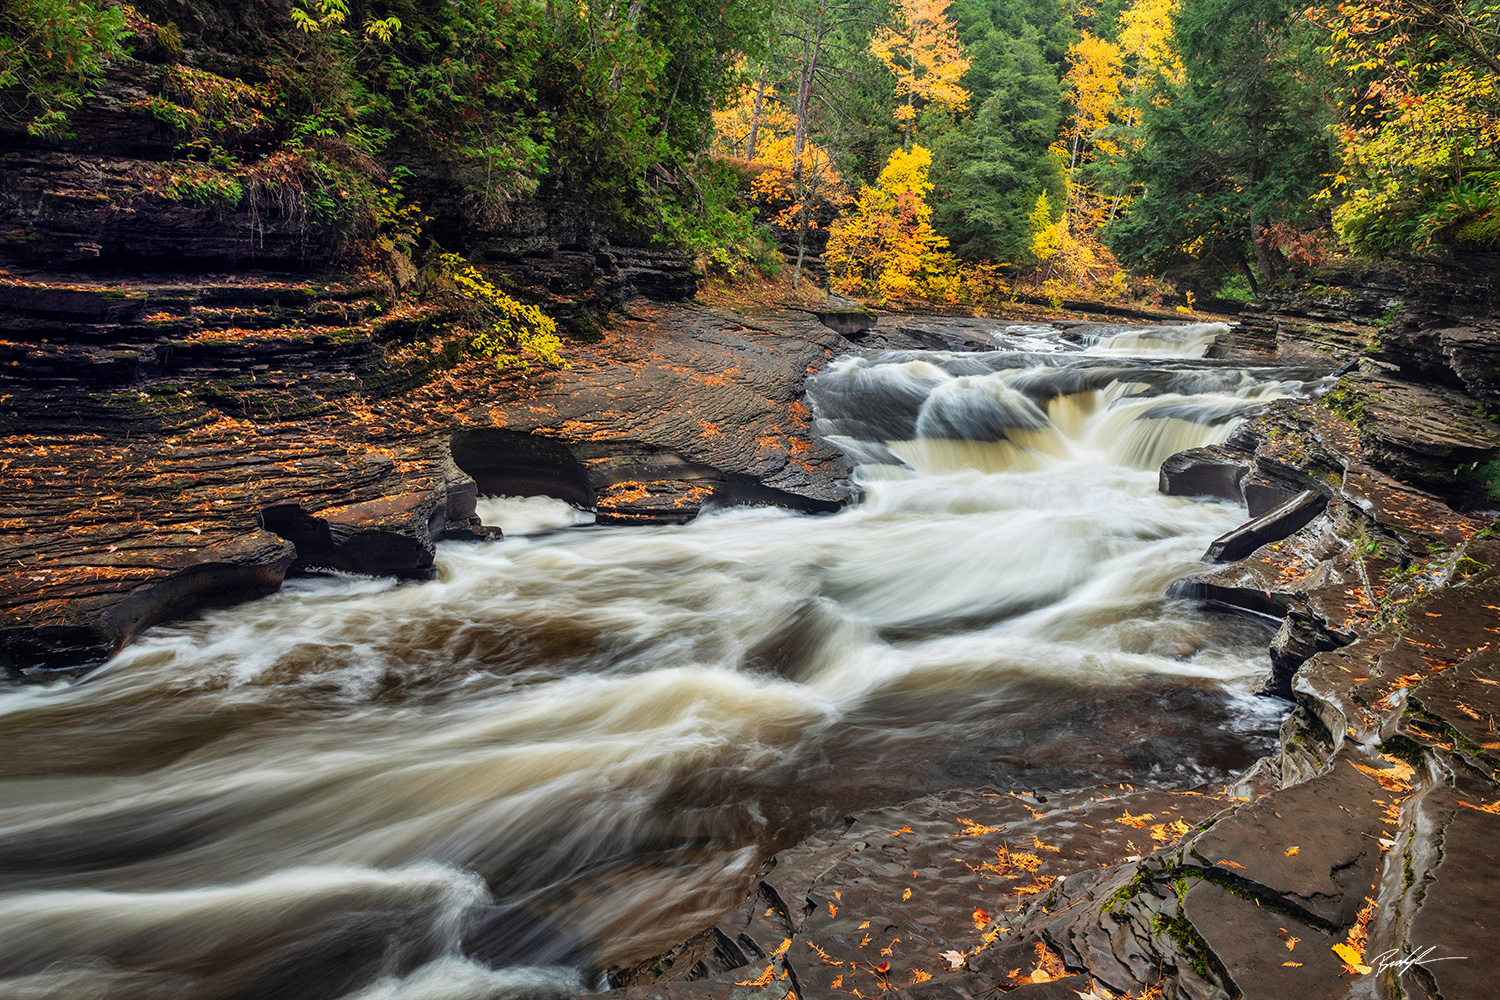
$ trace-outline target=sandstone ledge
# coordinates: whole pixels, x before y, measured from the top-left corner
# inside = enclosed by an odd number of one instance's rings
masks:
[[[569,347],[569,370],[506,371],[466,356],[442,311],[390,302],[374,291],[271,275],[128,283],[50,276],[0,279],[0,359],[7,373],[0,404],[5,457],[0,460],[0,655],[11,672],[37,667],[75,669],[106,657],[147,624],[275,590],[285,573],[325,569],[418,578],[431,574],[435,541],[480,537],[473,502],[480,492],[548,492],[598,510],[601,521],[650,524],[689,520],[706,504],[752,502],[831,511],[847,500],[847,465],[835,451],[811,439],[801,383],[847,342],[802,313],[746,321],[694,307],[640,302],[595,344]],[[546,488],[568,480],[574,493]]]

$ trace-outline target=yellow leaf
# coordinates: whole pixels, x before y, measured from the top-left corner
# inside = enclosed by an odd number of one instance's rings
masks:
[[[1331,949],[1349,969],[1360,974],[1367,974],[1371,972],[1371,967],[1362,964],[1362,953],[1345,943],[1339,943],[1332,946]]]

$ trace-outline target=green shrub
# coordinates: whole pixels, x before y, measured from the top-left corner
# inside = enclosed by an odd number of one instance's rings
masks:
[[[0,91],[15,90],[16,98],[0,95],[0,120],[40,137],[67,136],[68,116],[98,86],[109,63],[125,55],[126,14],[118,8],[107,8],[98,0],[10,0],[0,6]]]

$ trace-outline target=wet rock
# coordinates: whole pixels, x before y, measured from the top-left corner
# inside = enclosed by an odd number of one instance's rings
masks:
[[[569,368],[518,398],[471,409],[453,444],[454,462],[475,478],[481,493],[546,494],[596,510],[602,523],[678,523],[691,519],[706,505],[766,504],[813,512],[835,511],[850,498],[848,458],[811,433],[811,417],[804,400],[803,381],[848,344],[804,314],[757,318],[754,326],[725,316],[638,303],[635,321],[617,324],[596,349],[580,353]]]
[[[755,328],[709,313],[637,304],[642,318],[622,324],[595,346],[570,348],[574,366],[563,374],[502,372],[453,348],[440,310],[388,318],[371,290],[254,273],[229,276],[159,276],[137,283],[59,276],[0,280],[0,358],[9,378],[0,403],[6,474],[0,481],[0,540],[9,570],[0,581],[0,625],[14,666],[89,666],[172,607],[189,614],[193,601],[129,600],[132,591],[160,581],[165,554],[233,543],[269,524],[296,543],[295,571],[318,567],[413,577],[431,574],[435,540],[494,538],[473,516],[479,493],[543,493],[599,510],[603,522],[664,523],[691,519],[707,504],[768,503],[815,511],[834,510],[848,497],[847,459],[812,437],[802,381],[846,343],[805,316]],[[272,592],[288,566],[266,576],[203,587],[205,595]],[[98,615],[116,604],[122,619],[99,625]]]
[[[1359,426],[1361,443],[1369,462],[1399,480],[1432,490],[1440,495],[1456,497],[1466,489],[1460,470],[1467,466],[1487,461],[1500,453],[1500,424],[1488,418],[1480,401],[1458,390],[1432,385],[1415,385],[1382,377],[1366,376],[1349,386],[1346,405]]]
[[[836,295],[830,295],[826,308],[814,310],[814,314],[823,325],[844,336],[855,337],[875,327],[878,322],[878,316],[871,310],[851,299]]]
[[[1164,495],[1181,496],[1213,497],[1242,502],[1241,482],[1249,471],[1249,462],[1244,456],[1221,448],[1206,447],[1179,452],[1166,459],[1160,470],[1159,489]]]
[[[234,603],[276,592],[296,556],[293,546],[270,532],[254,531],[216,541],[202,539],[201,532],[151,533],[147,530],[122,538],[94,559],[72,550],[79,542],[66,536],[29,539],[30,545],[8,547],[12,558],[33,558],[23,573],[36,574],[18,581],[14,575],[0,584],[0,606],[7,614],[0,628],[0,665],[13,671],[32,667],[70,669],[99,661],[114,653],[145,627],[219,604]],[[49,548],[58,553],[51,558],[36,558]]]
[[[1318,652],[1334,650],[1356,640],[1357,633],[1337,631],[1318,615],[1303,607],[1293,607],[1287,613],[1270,645],[1271,673],[1260,691],[1290,700],[1293,696],[1291,682],[1298,668]]]
[[[1288,500],[1279,506],[1216,539],[1209,547],[1204,557],[1206,561],[1227,562],[1242,558],[1264,545],[1285,538],[1300,529],[1322,513],[1327,504],[1327,499],[1319,493],[1308,490]]]
[[[406,493],[355,504],[326,508],[311,515],[296,503],[269,507],[260,514],[263,527],[293,543],[297,548],[296,571],[331,569],[368,575],[426,579],[433,574],[434,540],[441,536],[445,524],[443,495],[436,491]]]

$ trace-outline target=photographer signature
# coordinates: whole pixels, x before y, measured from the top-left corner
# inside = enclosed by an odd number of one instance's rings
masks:
[[[1405,955],[1401,955],[1401,948],[1393,949],[1375,956],[1370,963],[1376,973],[1393,970],[1397,972],[1403,972],[1415,966],[1429,964],[1433,962],[1449,960],[1465,960],[1466,956],[1433,956],[1436,946],[1430,946],[1419,951]]]

